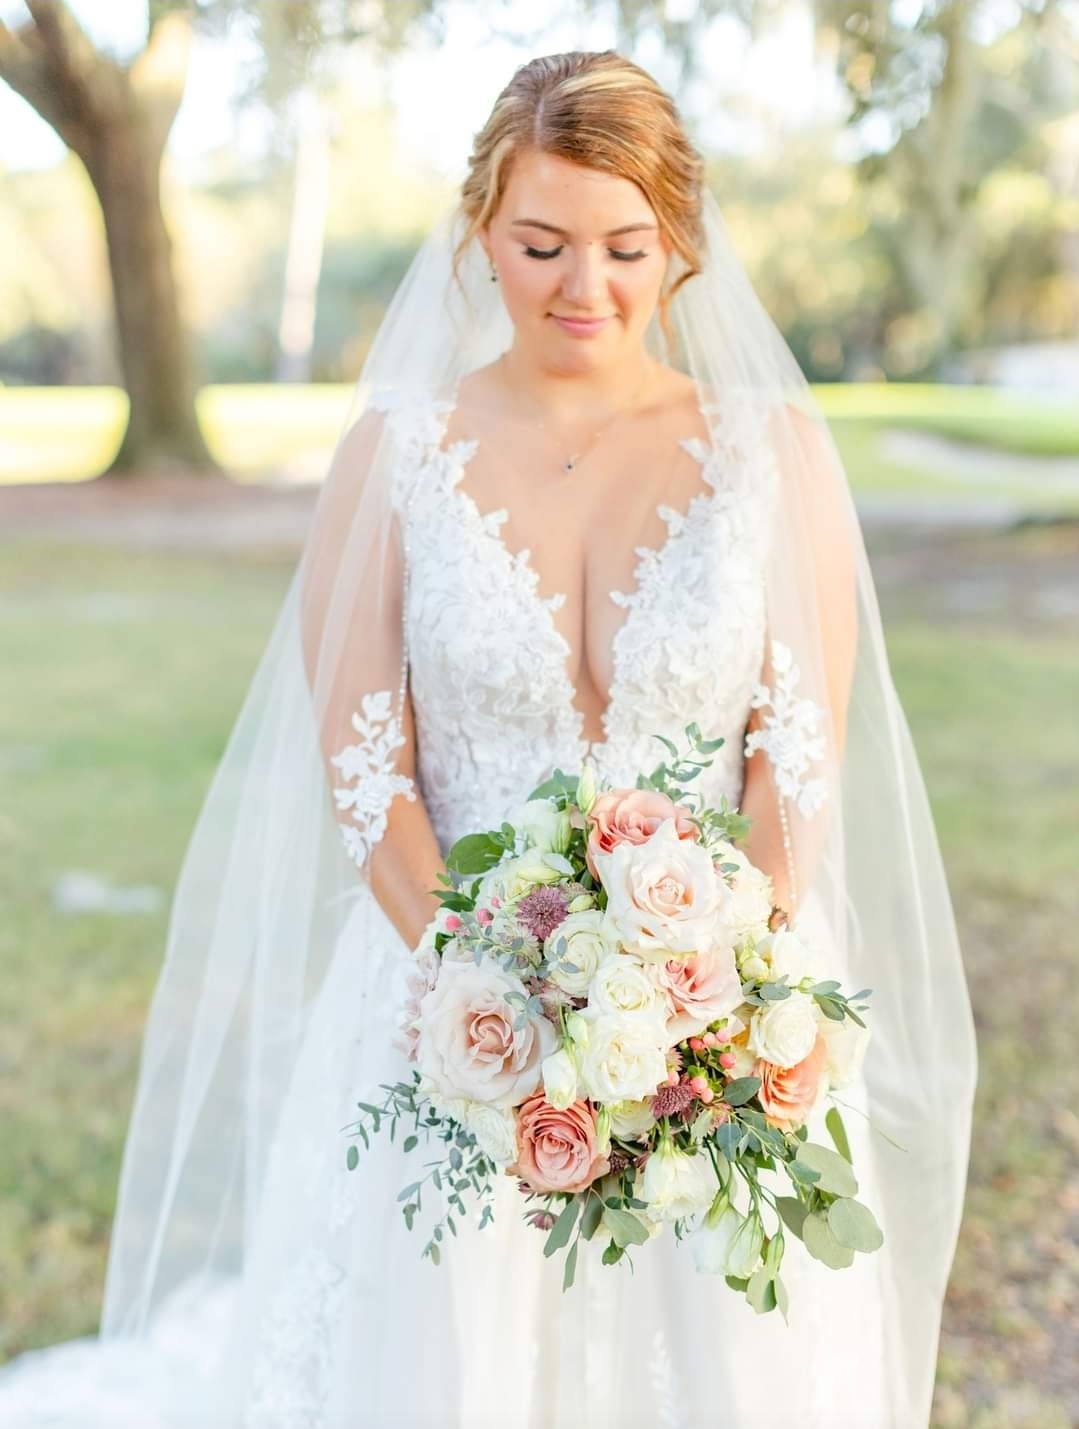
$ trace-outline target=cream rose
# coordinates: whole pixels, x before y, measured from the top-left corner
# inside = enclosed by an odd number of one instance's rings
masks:
[[[666,1002],[656,977],[640,960],[623,953],[614,953],[599,964],[593,977],[588,995],[588,1005],[598,1013],[616,1016],[643,1016],[661,1024],[665,1023],[667,1014]]]
[[[464,1123],[468,1131],[473,1134],[478,1145],[485,1155],[499,1167],[507,1167],[515,1161],[518,1153],[516,1138],[516,1121],[512,1109],[478,1103],[471,1103],[465,1115]]]
[[[587,1042],[578,1050],[578,1067],[581,1088],[592,1100],[605,1103],[641,1099],[652,1095],[667,1075],[665,1033],[661,1021],[648,1018],[599,1014],[587,1009],[579,1015],[588,1025]]]
[[[576,997],[586,996],[595,973],[601,962],[614,951],[614,946],[604,928],[604,916],[601,910],[591,908],[580,912],[568,913],[544,944],[544,953],[548,960],[548,977],[562,990]]]
[[[728,841],[723,841],[713,849],[715,863],[737,864],[738,872],[724,875],[732,894],[730,917],[735,936],[739,938],[749,934],[766,932],[773,905],[774,890],[771,878],[751,862],[744,852]]]
[[[421,1072],[437,1093],[509,1108],[533,1092],[540,1083],[542,1060],[558,1046],[557,1031],[546,1018],[529,1016],[522,1027],[515,1026],[526,993],[520,980],[490,963],[478,965],[463,963],[443,968],[437,985],[420,1003],[418,1063]],[[514,993],[522,999],[515,1005],[507,1000]]]
[[[807,994],[792,992],[789,996],[755,1012],[750,1020],[748,1047],[756,1056],[778,1067],[787,1068],[795,1066],[808,1056],[815,1043],[820,1023],[813,999]]]
[[[654,961],[662,961],[672,954],[693,954],[731,941],[728,923],[731,895],[721,875],[717,874],[707,851],[697,842],[680,839],[673,820],[669,819],[643,844],[619,843],[610,854],[596,853],[599,876],[608,894],[607,921],[611,932],[630,950]]]
[[[619,1139],[634,1140],[645,1136],[655,1124],[656,1119],[652,1111],[650,1099],[620,1101],[609,1106],[611,1134]]]
[[[768,980],[778,980],[785,976],[792,985],[807,977],[818,981],[825,975],[822,954],[797,932],[788,928],[781,928],[758,940],[757,953],[769,966]]]
[[[841,1023],[825,1017],[821,1019],[819,1030],[823,1037],[827,1048],[826,1074],[829,1086],[837,1091],[847,1087],[860,1073],[871,1034],[867,1027],[862,1027],[845,1017]]]

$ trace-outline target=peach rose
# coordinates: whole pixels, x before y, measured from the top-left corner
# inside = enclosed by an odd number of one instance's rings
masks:
[[[659,981],[665,993],[669,1009],[667,1030],[672,1042],[678,1042],[703,1030],[712,1022],[728,1016],[727,1032],[732,1036],[743,1026],[732,1014],[743,1000],[741,983],[732,950],[716,948],[688,957],[668,959],[660,968]]]
[[[597,1153],[597,1131],[595,1111],[587,1100],[581,1098],[562,1110],[551,1107],[541,1089],[529,1097],[518,1110],[517,1127],[518,1159],[508,1170],[519,1176],[538,1193],[579,1192],[610,1170],[610,1161]]]
[[[818,1098],[828,1061],[828,1042],[819,1032],[812,1049],[803,1060],[789,1068],[783,1068],[759,1058],[755,1061],[751,1075],[761,1077],[761,1084],[758,1096],[767,1121],[783,1132],[793,1132],[806,1121]]]
[[[597,797],[587,816],[589,830],[586,860],[593,877],[599,878],[593,859],[595,852],[610,853],[618,843],[641,844],[648,840],[665,819],[673,818],[679,838],[698,840],[699,832],[685,809],[661,792],[641,789],[607,791]]]

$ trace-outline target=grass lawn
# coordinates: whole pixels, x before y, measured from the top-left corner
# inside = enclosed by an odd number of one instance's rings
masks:
[[[73,916],[53,910],[50,891],[63,872],[83,868],[120,884],[151,883],[170,893],[193,821],[288,580],[291,565],[237,553],[224,560],[25,543],[0,547],[0,663],[7,674],[0,697],[0,966],[0,1113],[5,1131],[0,1180],[0,1356],[87,1330],[95,1325],[122,1140],[130,1106],[142,1022],[163,949],[167,913]],[[895,675],[920,752],[956,901],[979,1025],[982,1077],[968,1213],[950,1294],[942,1350],[936,1429],[1066,1429],[1077,1409],[1075,1329],[1079,1322],[1079,1071],[1070,1031],[1079,1010],[1074,968],[1079,842],[1074,803],[1075,711],[1079,706],[1079,653],[1073,639],[995,624],[951,624],[896,614],[887,628]]]
[[[814,389],[834,431],[856,493],[956,499],[980,493],[981,488],[940,470],[896,462],[882,450],[882,434],[900,428],[938,435],[1031,459],[1030,467],[1018,465],[1014,481],[986,483],[986,494],[1012,498],[1036,509],[1079,511],[1079,480],[1069,490],[1038,474],[1036,457],[1079,457],[1079,416],[1064,405],[984,388],[897,384],[824,384]],[[316,476],[328,462],[348,408],[352,388],[346,385],[305,386],[232,385],[203,388],[198,400],[199,415],[211,453],[237,480],[250,481],[295,462]],[[81,480],[105,470],[119,445],[126,416],[126,396],[116,388],[0,389],[0,482]]]

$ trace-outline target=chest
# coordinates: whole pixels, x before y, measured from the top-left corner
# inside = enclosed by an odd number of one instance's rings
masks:
[[[483,506],[484,488],[468,480],[476,444],[464,441],[439,451],[419,470],[402,508],[409,549],[409,641],[414,695],[468,700],[475,709],[540,717],[543,709],[560,708],[577,723],[584,744],[598,747],[631,711],[639,724],[668,727],[688,709],[690,719],[734,690],[741,696],[758,672],[764,621],[763,575],[770,485],[765,471],[707,443],[686,439],[675,479],[668,477],[660,502],[643,483],[627,487],[621,500],[601,510],[558,500]]]

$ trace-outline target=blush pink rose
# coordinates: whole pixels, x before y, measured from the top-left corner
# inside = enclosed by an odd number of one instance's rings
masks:
[[[806,1121],[818,1097],[828,1061],[828,1045],[824,1036],[818,1033],[814,1046],[803,1060],[787,1069],[761,1059],[755,1061],[751,1075],[762,1078],[758,1096],[767,1121],[783,1132],[793,1132]]]
[[[597,797],[586,818],[589,830],[586,859],[589,870],[595,879],[599,876],[592,858],[596,852],[609,853],[620,843],[642,844],[648,840],[666,819],[674,819],[679,839],[699,840],[699,830],[691,821],[689,813],[666,795],[654,790],[624,789],[606,792]]]
[[[525,1100],[517,1112],[518,1159],[508,1170],[518,1175],[534,1190],[540,1193],[579,1192],[610,1170],[609,1160],[597,1153],[596,1114],[588,1100],[580,1099],[561,1110],[550,1106],[541,1089]]]
[[[733,951],[727,948],[716,948],[687,957],[671,958],[662,963],[659,978],[668,1006],[667,1032],[675,1043],[704,1030],[710,1023],[727,1016],[726,1032],[732,1037],[743,1025],[731,1014],[743,1000],[741,981],[737,971]]]
[[[520,1008],[528,997],[522,981],[493,964],[443,964],[436,985],[421,1000],[416,1058],[420,1071],[439,1095],[510,1108],[532,1093],[540,1083],[542,1062],[558,1046],[558,1033],[546,1017],[528,1014],[520,1025]]]

